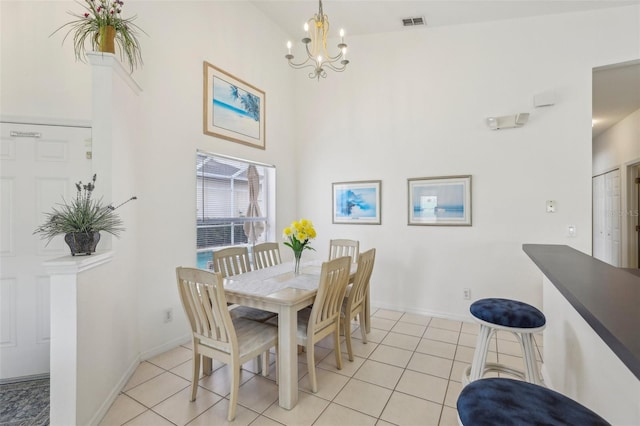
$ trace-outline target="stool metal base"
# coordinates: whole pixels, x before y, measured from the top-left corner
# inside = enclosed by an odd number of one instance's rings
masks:
[[[525,329],[508,327],[486,322],[477,318],[474,319],[480,324],[480,331],[478,336],[472,364],[463,371],[462,382],[465,386],[469,383],[479,379],[489,372],[503,372],[512,375],[528,382],[540,385],[543,384],[538,370],[535,355],[535,347],[533,339],[533,334],[543,330],[545,326]],[[492,336],[499,330],[511,332],[515,335],[521,347],[525,366],[525,371],[521,371],[507,366],[503,364],[486,362],[489,346]]]

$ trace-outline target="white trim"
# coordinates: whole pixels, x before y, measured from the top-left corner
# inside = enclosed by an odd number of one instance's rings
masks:
[[[47,261],[42,264],[49,275],[72,275],[80,273],[87,270],[109,262],[113,259],[114,251],[106,251],[108,252],[97,253],[87,256],[73,256],[69,255]]]
[[[90,63],[93,67],[100,66],[109,67],[113,69],[133,91],[138,96],[142,91],[141,87],[125,69],[121,63],[116,58],[115,54],[100,52],[87,52],[87,57]]]
[[[408,313],[412,314],[421,315],[450,320],[460,321],[462,322],[476,324],[473,320],[471,315],[460,315],[430,310],[419,310],[408,308],[398,305],[382,303],[372,302],[372,309],[384,309]]]
[[[8,115],[0,115],[0,122],[4,123],[8,123],[32,125],[57,126],[64,127],[92,128],[92,124],[90,120],[77,120],[43,117],[14,116]]]
[[[105,400],[89,421],[88,424],[93,425],[97,425],[101,422],[124,387],[135,372],[140,363],[140,356],[138,355],[132,362],[115,386],[113,388]]]
[[[145,361],[154,357],[191,341],[191,334],[189,333],[174,339],[161,345],[155,347],[147,351],[140,353],[140,360]]]

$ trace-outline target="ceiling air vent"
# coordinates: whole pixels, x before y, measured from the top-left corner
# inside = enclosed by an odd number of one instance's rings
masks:
[[[424,18],[425,17],[415,17],[411,18],[403,18],[402,20],[403,26],[407,27],[414,26],[422,26],[426,24]]]

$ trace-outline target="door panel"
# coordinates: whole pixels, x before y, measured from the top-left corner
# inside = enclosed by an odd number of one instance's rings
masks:
[[[90,150],[91,130],[87,128],[0,123],[0,159],[1,163],[0,190],[0,303],[2,310],[0,314],[0,380],[36,375],[47,374],[49,369],[50,315],[50,281],[41,264],[48,259],[67,255],[69,251],[61,236],[54,238],[49,245],[32,231],[45,220],[45,214],[56,204],[75,195],[75,182],[81,180],[86,182],[91,176],[91,163],[86,153]]]

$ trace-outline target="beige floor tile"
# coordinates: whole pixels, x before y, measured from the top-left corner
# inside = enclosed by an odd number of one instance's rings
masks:
[[[457,344],[459,333],[454,331],[444,329],[436,328],[429,326],[422,337],[424,338],[441,341],[448,343]]]
[[[316,365],[323,361],[329,354],[333,354],[333,344],[331,344],[331,349],[317,345],[314,346],[314,361]],[[307,354],[306,350],[298,354],[298,362],[307,363]]]
[[[169,370],[191,359],[192,359],[192,351],[181,346],[179,346],[173,349],[156,356],[148,360],[147,361],[164,369]]]
[[[140,363],[122,390],[124,391],[128,390],[146,381],[163,373],[164,370],[155,365],[145,361]]]
[[[458,345],[461,345],[473,348],[475,348],[477,344],[477,335],[466,333],[462,332],[464,333],[460,333],[458,341]]]
[[[352,348],[354,356],[357,356],[363,358],[368,358],[373,351],[377,348],[378,344],[379,343],[369,342],[365,344],[362,340],[352,339]],[[347,351],[346,342],[341,343],[341,351],[346,357]]]
[[[190,401],[191,393],[191,387],[189,387],[168,398],[159,404],[153,407],[153,411],[159,414],[177,425],[184,425],[188,423],[222,399],[222,397],[202,388],[198,389],[196,400],[192,402]]]
[[[216,370],[209,376],[204,376],[199,382],[199,386],[225,397],[229,395],[231,387],[230,367],[226,365]],[[255,374],[241,368],[240,373],[240,381],[239,379],[240,387],[244,383],[253,378]]]
[[[119,426],[144,412],[148,409],[124,394],[120,394],[116,398],[114,402],[107,412],[105,416],[100,423],[101,426]]]
[[[499,353],[498,358],[498,362],[508,367],[516,369],[524,372],[524,361],[522,357],[518,357],[501,353]]]
[[[191,378],[192,372],[192,360],[190,360],[177,366],[169,370],[173,373],[187,380],[191,381],[192,377]],[[224,367],[226,364],[213,360],[213,364],[212,367],[214,372],[218,369]],[[201,379],[205,377],[202,371],[202,367],[203,362],[201,360],[201,364],[199,378]]]
[[[499,330],[501,331],[497,331],[496,335],[497,339],[515,342],[519,342],[517,338],[512,332]]]
[[[398,322],[390,331],[392,332],[404,334],[418,337],[422,337],[427,327],[422,325],[413,324],[404,322]]]
[[[333,335],[330,335],[325,337],[321,340],[316,343],[316,347],[323,348],[330,350],[334,350],[334,339]],[[340,341],[344,341],[344,336],[340,336]]]
[[[317,367],[334,372],[338,374],[343,375],[351,378],[364,362],[365,359],[354,355],[354,361],[349,361],[344,355],[342,365],[342,369],[338,371],[336,364],[334,355],[332,353],[324,359]]]
[[[242,405],[256,412],[261,413],[274,402],[278,400],[278,386],[272,381],[255,374],[255,376],[251,379],[239,387],[238,402]]]
[[[148,410],[125,424],[125,425],[130,426],[174,426],[171,422],[150,410]]]
[[[271,419],[265,416],[260,416],[250,424],[252,425],[250,426],[281,426],[282,424]]]
[[[445,398],[448,382],[448,380],[430,375],[409,370],[405,370],[395,390],[401,392],[417,397],[441,404],[442,404]]]
[[[348,381],[349,377],[320,368],[316,368],[316,375],[318,392],[312,395],[331,401],[342,389]],[[309,393],[312,393],[309,381],[309,375],[305,374],[299,381],[299,390]]]
[[[382,309],[378,309],[372,316],[372,317],[389,319],[392,320],[396,321],[400,319],[403,315],[404,314],[403,312],[388,310]]]
[[[469,347],[458,345],[456,351],[454,359],[463,362],[468,363],[472,363],[474,357],[475,349]]]
[[[453,359],[455,355],[456,349],[456,345],[454,344],[428,339],[421,339],[421,340],[416,349],[417,352],[428,354],[445,358],[449,359]]]
[[[312,425],[329,404],[331,402],[310,394],[303,392],[299,393],[298,402],[294,408],[287,410],[279,406],[277,402],[271,405],[263,414],[265,416],[287,425],[307,426]]]
[[[460,382],[462,381],[462,377],[463,373],[467,367],[471,365],[470,363],[465,363],[457,361],[454,361],[453,365],[449,379],[453,381]]]
[[[480,327],[478,323],[472,322],[463,322],[462,325],[461,332],[476,335],[478,334]]]
[[[376,426],[397,426],[393,424],[385,421],[383,420],[378,419]]]
[[[523,353],[519,342],[515,341],[506,340],[498,339],[497,341],[498,351],[502,354],[512,355],[518,357],[522,357]]]
[[[225,425],[230,426],[246,426],[250,424],[254,425],[253,421],[257,418],[259,414],[248,409],[238,404],[236,407],[236,416],[233,422],[228,422],[227,418],[229,405],[229,400],[223,399],[201,414],[188,424],[190,426],[210,426],[212,425],[221,426]]]
[[[189,386],[190,382],[169,372],[166,372],[127,391],[126,394],[147,407],[151,408],[165,399],[171,396]]]
[[[367,342],[379,343],[385,338],[388,332],[387,330],[378,329],[372,327],[370,331],[367,335]],[[361,339],[361,335],[359,331],[356,333],[352,333],[352,339]]]
[[[412,351],[416,349],[416,348],[420,342],[420,337],[397,333],[390,331],[382,342],[382,344],[399,348]]]
[[[443,378],[448,379],[450,375],[453,361],[448,359],[420,353],[415,353],[411,360],[407,366],[408,369]]]
[[[371,329],[379,329],[387,331],[391,330],[396,323],[397,321],[384,318],[376,317],[371,317]]]
[[[383,345],[379,345],[374,352],[370,355],[369,359],[393,365],[399,367],[405,368],[407,365],[413,353],[413,352],[398,348]]]
[[[382,411],[392,393],[391,390],[355,379],[351,379],[335,399],[335,402],[347,407],[374,417],[378,417]]]
[[[335,403],[332,403],[327,407],[314,424],[314,426],[335,426],[339,425],[358,426],[372,426],[376,424],[376,418],[342,406]]]
[[[356,373],[353,377],[360,380],[387,388],[394,389],[404,370],[403,368],[378,362],[371,360],[367,360]]]
[[[462,322],[460,321],[451,320],[440,318],[433,318],[430,323],[429,327],[444,329],[457,332],[461,332]]]
[[[444,405],[441,415],[440,419],[439,426],[459,426],[459,423],[456,409]]]
[[[451,407],[456,409],[457,400],[463,387],[462,383],[450,380],[448,386],[444,402],[446,407],[447,406]]]
[[[420,315],[416,314],[405,313],[400,319],[399,321],[426,326],[428,326],[431,319],[431,317],[429,316]]]
[[[380,417],[382,419],[398,425],[437,425],[440,417],[441,409],[441,405],[395,391],[391,396],[383,412]]]

